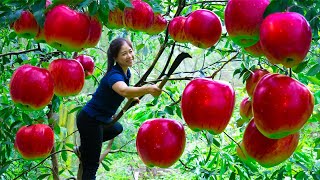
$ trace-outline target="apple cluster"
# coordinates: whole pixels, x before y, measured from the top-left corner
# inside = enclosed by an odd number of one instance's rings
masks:
[[[288,68],[294,67],[304,60],[310,48],[312,37],[311,27],[306,19],[301,14],[294,12],[277,12],[269,14],[264,19],[263,15],[270,2],[269,0],[248,0],[244,1],[238,0],[229,0],[225,10],[225,23],[227,32],[234,43],[244,48],[244,50],[255,56],[265,56],[271,64],[281,64]]]
[[[158,34],[165,30],[167,26],[167,21],[161,14],[153,12],[152,7],[147,3],[143,1],[139,0],[132,0],[131,3],[132,3],[132,7],[126,7],[123,11],[118,8],[114,8],[116,9],[109,12],[107,27],[111,29],[127,28],[127,29],[135,31],[140,31],[145,32],[150,35],[153,35]]]
[[[177,42],[184,43],[190,43],[197,47],[206,49],[212,46],[217,43],[221,36],[222,31],[222,27],[220,19],[214,12],[204,9],[200,9],[192,12],[186,17],[182,16],[178,16],[173,18],[170,22],[168,26],[168,32],[171,37]],[[201,33],[198,31],[201,30]]]
[[[298,81],[288,76],[279,74],[274,74],[262,69],[255,69],[246,81],[246,89],[249,97],[245,97],[240,104],[240,115],[246,120],[250,120],[245,130],[241,144],[237,148],[237,155],[245,162],[256,161],[261,165],[265,167],[271,167],[279,164],[289,158],[295,150],[299,142],[299,131],[308,120],[312,113],[314,105],[314,99],[312,94],[306,86]]]
[[[17,33],[18,36],[28,38],[34,38],[37,42],[41,42],[46,43],[55,48],[62,51],[80,51],[86,48],[95,47],[99,41],[101,36],[102,30],[102,24],[96,16],[91,16],[87,14],[74,10],[70,8],[66,5],[61,4],[56,6],[51,9],[45,14],[45,18],[44,27],[40,27],[37,22],[34,16],[30,11],[26,10],[21,13],[21,15],[12,25],[13,30]],[[46,7],[50,6],[52,1],[47,0]]]
[[[26,64],[21,66],[14,72],[10,82],[10,93],[12,101],[19,107],[26,110],[38,110],[42,109],[50,103],[55,93],[58,96],[69,96],[78,94],[82,90],[85,79],[92,75],[94,68],[94,61],[90,56],[80,55],[74,59],[57,59],[52,61],[49,65],[48,69],[38,67]],[[48,126],[44,124],[36,124],[34,125],[21,127],[16,134],[15,145],[16,150],[20,153],[23,158],[31,160],[47,157],[53,147],[54,137],[52,129]]]

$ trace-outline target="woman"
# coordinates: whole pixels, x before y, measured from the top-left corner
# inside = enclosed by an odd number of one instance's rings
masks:
[[[83,169],[82,178],[84,180],[89,180],[94,179],[99,165],[99,159],[101,151],[102,143],[112,139],[121,133],[123,129],[122,125],[118,122],[111,124],[112,118],[120,105],[125,98],[133,98],[148,94],[155,96],[159,96],[162,90],[156,85],[151,85],[140,87],[129,87],[129,80],[131,76],[129,67],[132,66],[134,58],[134,53],[131,42],[123,38],[117,38],[111,42],[108,51],[108,67],[106,75],[102,79],[96,91],[93,95],[91,100],[86,104],[77,117],[77,125],[80,135],[81,145],[79,149],[81,156],[81,161]]]

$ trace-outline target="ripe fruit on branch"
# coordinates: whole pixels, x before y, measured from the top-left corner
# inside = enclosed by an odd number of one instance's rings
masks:
[[[54,82],[54,93],[59,96],[68,96],[77,95],[82,89],[84,84],[85,76],[84,70],[81,64],[77,61],[73,59],[57,59],[52,61],[49,65],[48,69],[53,78]]]
[[[194,46],[202,48],[208,48],[212,46],[217,43],[217,42],[220,38],[222,31],[222,26],[219,18],[216,14],[211,11],[204,9],[199,9],[190,13],[185,22],[185,23],[184,27],[186,36],[189,42],[191,42]]]
[[[145,32],[150,35],[153,35],[158,34],[162,32],[166,29],[167,25],[167,21],[161,14],[155,13],[154,15],[153,22],[149,29],[148,28]]]
[[[78,61],[79,61],[83,67],[83,68],[85,72],[85,78],[90,78],[94,70],[95,64],[93,59],[92,58],[92,57],[85,55],[79,55],[79,56],[74,59]]]
[[[169,34],[172,38],[174,40],[177,42],[184,43],[188,42],[185,32],[185,25],[186,17],[182,16],[178,16],[174,18],[173,18],[170,22],[168,26],[168,32]]]
[[[281,64],[288,68],[292,67],[299,64],[306,56],[310,48],[312,37],[311,27],[305,18],[301,14],[294,12],[277,12],[279,13],[274,13],[267,16],[261,25],[260,34],[260,40],[262,48],[268,60],[273,64]]]
[[[143,1],[139,0],[132,0],[131,3],[132,3],[132,7],[126,7],[124,10],[124,23],[125,27],[131,30],[141,31],[145,31],[150,28],[153,22],[153,18],[154,14],[152,9],[150,5],[147,3]]]
[[[90,20],[88,16],[82,13],[73,10],[68,7],[69,6],[63,5],[56,6],[47,13],[46,18],[44,25],[44,31],[46,42],[53,47],[59,50],[64,51],[80,51],[85,45],[89,36],[90,30]]]
[[[261,69],[257,69],[253,71],[250,75],[246,81],[246,89],[249,96],[252,97],[254,90],[257,84],[263,76],[269,73],[267,70]]]
[[[255,44],[259,41],[259,34],[260,26],[263,20],[263,15],[265,10],[271,1],[268,0],[229,0],[226,7],[225,12],[225,21],[226,29],[230,37],[234,43],[242,47],[247,47],[251,46]]]
[[[299,139],[299,133],[295,133],[279,139],[270,139],[264,136],[260,132],[257,128],[255,124],[255,120],[253,118],[246,128],[243,137],[243,145],[246,154],[248,154],[249,159],[252,158],[258,162],[261,166],[266,167],[272,167],[277,165],[289,158],[293,153],[298,145]]]
[[[276,139],[285,137],[291,134],[298,132],[310,117],[313,111],[314,103],[314,99],[312,94],[306,86],[293,78],[279,74],[270,74],[264,76],[257,85],[254,92],[252,102],[254,119],[257,127],[262,134],[267,137]]]
[[[13,28],[17,35],[21,37],[28,38],[33,38],[37,35],[38,31],[39,27],[40,28],[33,14],[29,11],[22,11],[21,15],[20,16],[13,24]]]
[[[123,19],[124,15],[124,12],[118,8],[117,8],[113,11],[109,11],[108,19],[107,28],[114,29],[119,29],[124,27]]]
[[[183,125],[179,122],[171,119],[160,118],[158,119],[152,119],[144,122],[139,129],[136,140],[136,147],[139,155],[142,160],[146,165],[151,166],[157,166],[163,168],[169,167],[175,163],[180,157],[183,153],[185,146],[186,138],[184,129]]]
[[[95,47],[98,43],[100,39],[102,32],[102,25],[97,16],[89,16],[90,22],[90,30],[88,38],[84,46],[86,48]]]
[[[244,98],[241,102],[239,110],[240,112],[240,116],[244,119],[249,120],[253,117],[252,108],[252,101],[248,98],[250,97],[245,97],[247,98]]]
[[[253,56],[258,57],[260,57],[264,55],[264,53],[261,46],[260,41],[257,42],[257,43],[251,46],[247,47],[244,48],[245,52],[246,51]]]
[[[10,83],[10,94],[13,102],[24,109],[32,110],[36,110],[41,109],[48,105],[53,97],[54,93],[54,83],[53,79],[48,70],[41,68],[29,65],[21,65],[13,74]]]
[[[181,104],[181,108],[183,117],[190,129],[197,131],[200,130],[208,130],[210,133],[217,134],[221,133],[225,129],[229,122],[234,108],[235,102],[235,94],[234,90],[230,84],[226,82],[217,80],[213,80],[204,78],[199,78],[189,82],[185,88],[182,95]]]
[[[36,125],[25,126],[21,127],[18,131],[16,135],[15,142],[15,148],[21,155],[24,159],[32,160],[39,159],[47,157],[50,153],[53,147],[54,143],[54,134],[52,130],[48,125],[42,124],[34,124]]]

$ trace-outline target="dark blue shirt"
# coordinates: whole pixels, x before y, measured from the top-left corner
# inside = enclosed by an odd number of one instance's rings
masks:
[[[116,112],[118,108],[124,99],[124,97],[115,92],[112,88],[113,84],[114,84],[119,81],[124,81],[129,87],[129,80],[131,76],[130,70],[128,68],[127,75],[123,72],[122,68],[117,64],[102,78],[102,79],[96,91],[93,95],[91,100],[84,106],[83,110],[91,117],[95,119],[103,122],[106,123],[110,122],[112,117]]]

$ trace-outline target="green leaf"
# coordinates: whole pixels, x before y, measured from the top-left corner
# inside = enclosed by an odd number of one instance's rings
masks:
[[[68,157],[67,152],[68,151],[62,151],[61,154],[63,161],[66,162]],[[62,149],[64,149],[62,150],[66,149],[65,145],[63,145]]]
[[[319,73],[320,73],[320,64],[317,64],[312,67],[310,69],[307,73],[307,76],[314,76]]]
[[[293,3],[289,0],[273,0],[268,6],[265,11],[263,15],[264,18],[270,14],[277,12],[283,12],[287,10],[287,8]]]
[[[81,110],[83,107],[84,106],[78,106],[74,108],[67,113],[70,114],[77,111]]]
[[[304,15],[304,11],[303,7],[295,5],[295,6],[290,7],[289,11],[292,12],[296,12],[304,16],[305,14]]]
[[[302,72],[308,64],[309,61],[304,61],[302,62],[296,66],[292,68],[293,72],[298,73]]]
[[[52,101],[52,108],[54,112],[58,112],[60,104],[61,100],[60,102],[60,97],[59,97],[55,95],[54,94]]]
[[[97,2],[95,1],[94,1],[88,6],[89,12],[89,13],[91,16],[95,15],[98,11],[98,9],[99,7]]]
[[[30,125],[33,123],[33,120],[29,117],[30,116],[25,113],[22,113],[22,118],[25,123],[25,124]]]
[[[166,106],[164,110],[164,112],[168,113],[166,114],[174,115],[173,110],[174,112],[174,107],[172,106]]]
[[[52,174],[49,173],[47,174],[43,174],[39,176],[38,177],[37,179],[39,180],[44,179]]]
[[[103,167],[106,171],[110,171],[110,169],[106,163],[102,162],[100,163],[104,166]]]

